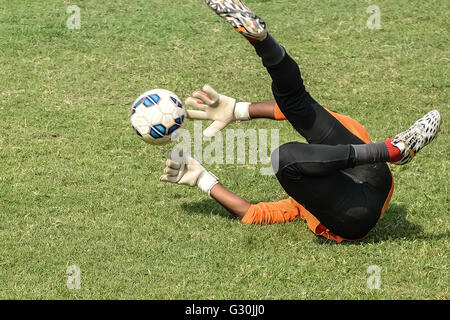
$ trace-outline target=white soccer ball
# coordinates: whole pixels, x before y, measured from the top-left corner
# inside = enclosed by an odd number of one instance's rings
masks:
[[[168,144],[172,139],[174,133],[184,126],[184,122],[186,117],[186,112],[180,99],[173,92],[163,89],[154,89],[144,93],[137,98],[133,105],[130,118],[133,127],[140,138],[149,144],[158,145]]]

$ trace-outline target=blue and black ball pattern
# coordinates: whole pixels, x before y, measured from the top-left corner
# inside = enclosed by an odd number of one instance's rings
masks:
[[[180,128],[186,116],[182,115],[182,116],[173,120],[177,123],[168,128],[162,124],[159,124],[151,127],[150,134],[154,139],[158,139],[171,134]],[[137,101],[135,105],[132,107],[131,116],[136,112],[136,108],[142,104],[144,104],[147,108],[158,104],[160,100],[160,96],[156,94],[152,94]],[[183,108],[183,103],[174,97],[171,97],[171,99],[179,108]],[[135,132],[141,137],[143,136],[134,128]]]

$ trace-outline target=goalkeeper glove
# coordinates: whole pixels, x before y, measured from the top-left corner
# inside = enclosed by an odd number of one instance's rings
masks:
[[[166,163],[166,167],[164,171],[164,175],[160,176],[160,181],[192,186],[192,187],[197,186],[203,191],[209,195],[213,186],[219,183],[218,178],[213,174],[205,169],[201,164],[182,149],[177,150],[172,150],[168,155]]]
[[[236,103],[235,99],[219,94],[209,85],[205,85],[202,91],[197,91],[192,94],[192,96],[186,99],[186,105],[189,105],[199,110],[187,110],[187,115],[189,119],[210,120],[215,121],[202,132],[207,137],[211,137],[231,123],[235,121],[245,121],[250,120],[249,111],[250,102],[242,102]]]

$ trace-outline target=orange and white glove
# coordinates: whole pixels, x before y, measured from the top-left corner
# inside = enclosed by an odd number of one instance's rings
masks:
[[[250,102],[242,102],[236,103],[235,99],[219,94],[209,85],[205,85],[202,91],[195,91],[192,96],[186,99],[185,104],[195,108],[198,110],[187,110],[187,117],[191,119],[204,120],[210,120],[214,121],[210,126],[203,131],[204,136],[211,137],[223,129],[229,124],[236,121],[245,121],[250,120],[249,111]]]
[[[212,187],[219,183],[218,178],[213,174],[205,169],[201,164],[182,149],[175,149],[168,153],[164,175],[160,176],[160,181],[191,186],[192,187],[196,186],[209,195]]]

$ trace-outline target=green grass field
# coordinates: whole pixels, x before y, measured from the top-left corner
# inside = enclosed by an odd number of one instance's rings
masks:
[[[199,190],[159,183],[167,153],[173,145],[155,147],[139,141],[129,122],[131,104],[140,93],[156,87],[167,88],[184,98],[207,82],[241,101],[271,100],[270,80],[250,46],[204,5],[203,0],[70,1],[56,0],[30,1],[0,0],[0,298],[7,299],[449,299],[450,150],[447,122],[450,116],[449,97],[449,2],[445,0],[314,1],[248,0],[248,6],[265,18],[272,34],[284,45],[300,65],[309,92],[325,106],[358,119],[370,132],[373,140],[381,140],[404,129],[431,109],[439,109],[444,120],[439,138],[406,167],[393,167],[396,189],[386,215],[364,241],[337,245],[310,233],[303,221],[267,226],[245,226]],[[259,175],[260,165],[208,165],[226,187],[253,202],[280,200],[287,196],[274,178]],[[280,143],[303,139],[286,123],[264,120],[230,125],[231,129],[259,128],[280,129]],[[368,30],[366,8],[374,3],[381,8],[381,30]],[[66,7],[76,4],[81,8],[81,30],[68,30]],[[68,290],[66,268],[75,264],[81,269],[81,290]],[[381,285],[379,290],[367,288],[368,267],[374,265],[381,267]]]

